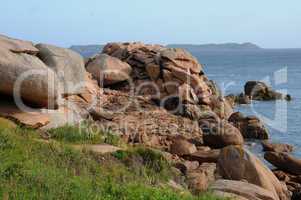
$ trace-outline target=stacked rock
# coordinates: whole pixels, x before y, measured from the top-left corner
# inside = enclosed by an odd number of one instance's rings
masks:
[[[140,83],[145,83],[145,81],[149,81],[154,84],[150,87],[157,87],[152,89],[148,90],[150,95],[154,95],[154,92],[161,92],[155,94],[161,101],[171,96],[177,97],[185,104],[198,104],[211,106],[212,100],[212,91],[209,85],[211,84],[208,79],[204,74],[202,65],[189,53],[183,49],[178,49],[168,48],[157,45],[147,45],[140,43],[109,43],[103,48],[103,53],[117,58],[129,64],[132,68],[131,77],[136,86]],[[85,66],[89,69],[90,62]]]

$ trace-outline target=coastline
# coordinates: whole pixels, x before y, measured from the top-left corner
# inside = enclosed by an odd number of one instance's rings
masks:
[[[88,148],[95,153],[115,155],[122,160],[126,152],[116,140],[121,140],[126,149],[134,148],[138,146],[154,149],[162,154],[165,160],[172,166],[169,170],[177,170],[180,178],[185,179],[184,183],[175,181],[173,187],[187,188],[192,193],[197,195],[212,190],[217,196],[238,196],[255,198],[259,194],[268,198],[278,200],[299,199],[299,183],[297,178],[301,161],[287,154],[292,151],[289,145],[273,144],[264,144],[270,148],[264,157],[282,170],[272,171],[253,154],[244,148],[245,140],[250,139],[266,140],[270,138],[267,128],[260,118],[255,116],[245,116],[234,111],[235,99],[224,97],[216,83],[208,78],[202,65],[197,59],[184,49],[169,48],[159,45],[149,45],[141,43],[109,43],[96,55],[85,60],[78,54],[69,49],[43,44],[34,45],[30,42],[0,36],[1,54],[0,64],[2,68],[0,77],[7,85],[0,87],[0,93],[12,96],[16,91],[14,86],[21,75],[34,69],[39,69],[43,72],[22,80],[25,87],[19,86],[19,94],[27,105],[39,107],[31,112],[19,108],[11,98],[2,99],[0,116],[5,118],[4,124],[14,123],[32,129],[40,133],[42,143],[70,139],[89,140]],[[271,89],[262,82],[253,81],[251,85],[246,84],[243,99],[271,100],[287,98]],[[108,131],[103,141],[90,141],[92,127],[97,129],[96,135]],[[67,124],[74,126],[71,130],[73,136],[68,136],[64,129]],[[81,130],[85,124],[84,130],[89,133],[87,138],[76,131],[79,125]],[[145,150],[137,150],[140,156],[145,155]],[[287,168],[280,167],[286,162],[290,163]],[[146,151],[153,158],[159,155]],[[77,146],[82,152],[87,147]],[[144,165],[153,165],[142,159]],[[72,149],[76,145],[71,143]],[[240,189],[237,185],[244,185]]]

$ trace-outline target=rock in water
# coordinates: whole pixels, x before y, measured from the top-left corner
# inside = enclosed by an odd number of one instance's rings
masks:
[[[261,187],[271,192],[276,200],[288,200],[288,194],[287,189],[283,187],[271,170],[266,167],[258,158],[247,150],[243,149],[242,147],[236,146],[229,146],[224,148],[221,153],[218,162],[218,169],[220,174],[223,178],[228,179],[240,181],[244,180],[250,183]]]
[[[105,54],[101,54],[91,59],[91,60],[87,65],[86,67],[88,72],[90,72],[93,76],[96,79],[102,84],[105,86],[111,85],[117,83],[128,80],[130,76],[132,69],[130,65],[114,57]]]
[[[301,175],[301,160],[299,159],[297,159],[290,155],[286,153],[270,152],[266,152],[264,156],[265,159],[272,164],[278,168],[293,174],[300,175]]]
[[[246,95],[251,97],[251,99],[256,100],[265,100],[263,101],[269,100],[273,100],[282,99],[291,100],[291,99],[290,95],[284,95],[280,93],[275,91],[265,83],[264,82],[256,81],[249,81],[245,84],[244,88],[245,92]]]
[[[39,44],[35,47],[39,49],[38,57],[50,68],[55,71],[57,75],[62,82],[64,87],[63,95],[79,94],[83,91],[86,69],[85,71],[84,61],[82,57],[77,53],[69,49],[62,48],[46,44]]]
[[[293,146],[292,146],[288,144],[274,144],[267,142],[269,141],[264,141],[262,142],[263,150],[266,151],[279,152],[279,153],[283,152],[284,153],[289,153],[293,151]]]
[[[58,104],[58,91],[57,80],[54,72],[50,69],[40,60],[36,57],[28,54],[22,53],[13,53],[8,49],[2,47],[2,44],[0,44],[0,77],[1,81],[0,86],[0,93],[12,96],[14,94],[14,87],[18,79],[20,80],[23,76],[27,75],[22,82],[20,86],[20,91],[15,91],[16,92],[21,95],[22,99],[33,105],[52,108],[56,108]],[[27,51],[25,47],[22,51]]]

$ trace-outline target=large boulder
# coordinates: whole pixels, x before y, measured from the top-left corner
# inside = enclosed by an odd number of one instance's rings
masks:
[[[38,57],[50,68],[55,71],[62,83],[63,89],[63,94],[65,95],[78,94],[82,92],[85,79],[85,72],[86,72],[83,58],[77,53],[69,49],[57,47],[52,45],[44,44],[37,44],[35,48],[39,49]]]
[[[269,132],[267,128],[265,126],[260,119],[255,116],[249,116],[245,117],[242,113],[238,112],[235,113],[234,113],[229,117],[228,121],[241,131],[242,134],[244,138],[253,139],[259,139],[264,140],[269,139]]]
[[[245,84],[244,88],[245,92],[246,95],[251,97],[251,99],[256,100],[271,100],[284,99],[289,100],[291,99],[290,95],[285,95],[275,91],[269,86],[266,83],[258,81],[249,81]]]
[[[258,158],[247,150],[243,149],[243,147],[235,146],[230,146],[223,149],[220,155],[218,162],[218,167],[219,173],[223,178],[233,180],[241,181],[245,181],[263,188],[269,191],[273,194],[274,199],[279,200],[288,200],[288,195],[287,191],[272,172],[272,171],[265,166]]]
[[[279,198],[274,197],[273,193],[263,188],[256,185],[245,182],[240,181],[226,180],[220,179],[213,183],[211,187],[210,188],[213,192],[214,194],[223,198],[229,198],[239,200],[276,200]]]
[[[226,146],[233,145],[243,145],[244,141],[244,140],[239,130],[232,125],[226,121],[222,120],[218,120],[218,122],[212,122],[208,120],[202,120],[199,122],[204,134],[203,136],[204,144],[211,147],[216,148],[222,148]]]
[[[21,98],[32,105],[37,106],[53,108],[56,108],[58,104],[58,88],[57,84],[58,82],[55,73],[50,69],[40,60],[35,56],[23,53],[12,53],[9,49],[3,48],[0,44],[0,77],[1,81],[0,86],[0,93],[12,96],[15,92],[21,96]],[[20,87],[20,91],[15,90],[14,87],[19,85]],[[28,52],[26,47],[22,51]],[[17,51],[21,51],[20,49]]]
[[[300,175],[301,175],[301,160],[294,157],[286,153],[272,152],[266,152],[264,156],[265,159],[272,164],[278,168],[293,174]]]
[[[114,57],[104,54],[100,54],[91,59],[91,60],[87,65],[86,67],[88,72],[90,72],[93,76],[96,79],[102,84],[105,86],[111,85],[120,82],[124,81],[129,79],[132,69],[130,65]]]

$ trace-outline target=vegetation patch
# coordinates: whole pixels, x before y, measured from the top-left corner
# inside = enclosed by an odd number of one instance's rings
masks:
[[[69,143],[42,142],[36,138],[40,135],[32,130],[18,128],[17,130],[4,129],[0,131],[0,199],[29,199],[34,200],[47,199],[78,200],[76,199],[124,200],[215,200],[219,199],[209,194],[205,194],[198,197],[193,196],[186,191],[182,193],[176,192],[169,188],[163,178],[158,176],[168,169],[168,165],[161,155],[155,151],[147,149],[140,148],[125,152],[118,152],[111,156],[105,156],[101,158],[90,152],[78,151],[73,149]],[[130,163],[134,164],[138,159],[140,164],[133,167]]]
[[[104,143],[113,145],[117,146],[121,145],[121,142],[120,137],[110,131],[108,131],[96,128],[97,129],[93,129],[87,123],[82,123],[84,124],[76,125],[66,125],[62,127],[52,129],[48,131],[49,134],[51,139],[53,139],[67,143],[77,143],[81,144],[85,143],[94,144],[99,144]]]

